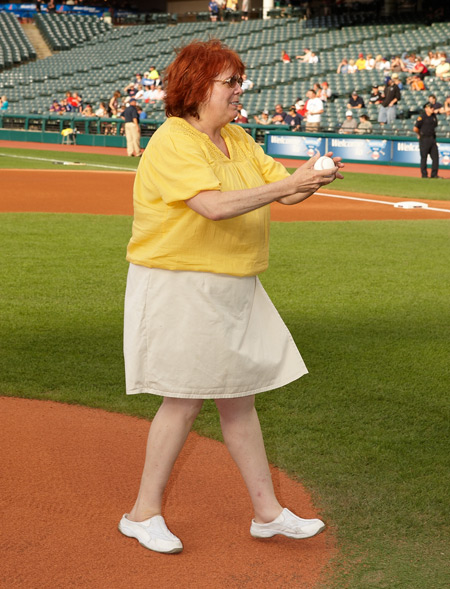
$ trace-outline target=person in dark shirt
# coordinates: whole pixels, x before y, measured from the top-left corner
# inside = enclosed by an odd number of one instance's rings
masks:
[[[347,108],[353,109],[357,109],[364,108],[365,106],[364,101],[362,97],[358,95],[358,93],[355,89],[350,96],[349,101],[348,105],[347,103]]]
[[[397,108],[398,103],[401,98],[401,94],[400,90],[391,77],[386,77],[385,82],[385,86],[383,98],[379,108],[378,122],[382,125],[387,124],[385,123],[392,124],[396,118]]]
[[[444,109],[442,104],[441,103],[437,101],[436,96],[432,94],[430,94],[428,98],[428,102],[432,107],[435,114],[440,114],[444,113]],[[426,105],[425,103],[424,107],[424,109]]]
[[[291,106],[284,120],[284,123],[287,124],[292,131],[301,131],[301,122],[303,117],[296,112],[295,106]]]
[[[284,123],[285,117],[286,119],[287,113],[283,110],[283,106],[281,104],[277,104],[275,107],[275,112],[272,116],[272,122],[275,124],[280,124]]]
[[[439,154],[436,139],[436,128],[438,124],[437,118],[432,104],[428,103],[425,106],[425,111],[417,119],[415,123],[414,130],[417,134],[419,139],[420,157],[420,165],[422,178],[428,178],[427,165],[427,158],[429,154],[432,161],[431,178],[438,178],[439,158]]]
[[[121,116],[125,119],[125,133],[127,145],[127,152],[128,156],[133,156],[138,157],[141,155],[140,142],[140,138],[139,115],[136,106],[136,98],[131,98],[128,105]]]

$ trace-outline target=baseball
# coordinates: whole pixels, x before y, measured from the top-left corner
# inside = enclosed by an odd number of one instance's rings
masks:
[[[318,170],[322,170],[329,169],[337,167],[336,166],[334,162],[330,157],[326,156],[322,156],[315,162],[314,167],[314,169]]]

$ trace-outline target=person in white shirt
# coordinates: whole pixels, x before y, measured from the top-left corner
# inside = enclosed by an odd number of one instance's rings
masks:
[[[254,87],[254,83],[249,79],[248,80],[247,74],[243,73],[242,76],[243,81],[241,87],[243,91],[249,90],[253,88]]]
[[[306,132],[316,132],[320,129],[321,115],[323,112],[323,101],[316,97],[316,93],[313,89],[309,89],[306,95],[308,99],[306,106]]]

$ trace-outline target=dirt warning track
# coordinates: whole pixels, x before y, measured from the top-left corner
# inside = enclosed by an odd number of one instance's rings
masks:
[[[0,212],[46,212],[132,215],[132,193],[134,178],[134,172],[81,171],[57,170],[53,171],[41,170],[1,170],[2,196],[0,200]],[[328,221],[351,220],[400,220],[449,218],[449,213],[432,211],[425,209],[402,209],[375,202],[381,200],[394,203],[404,200],[391,197],[372,196],[368,194],[348,193],[328,189],[323,192],[367,199],[363,201],[330,198],[319,193],[311,197],[301,204],[293,206],[284,206],[277,203],[272,204],[272,219],[276,221]],[[450,209],[450,201],[422,201],[431,207]]]

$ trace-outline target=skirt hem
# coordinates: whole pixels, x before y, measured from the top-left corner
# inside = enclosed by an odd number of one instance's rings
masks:
[[[248,396],[280,388],[300,378],[306,374],[308,374],[308,371],[303,371],[286,379],[283,379],[278,382],[272,383],[269,385],[246,391],[223,393],[212,392],[204,393],[191,393],[181,392],[175,393],[168,391],[163,391],[149,387],[143,387],[126,391],[126,395],[151,394],[164,397],[191,399],[210,399],[233,398]]]

